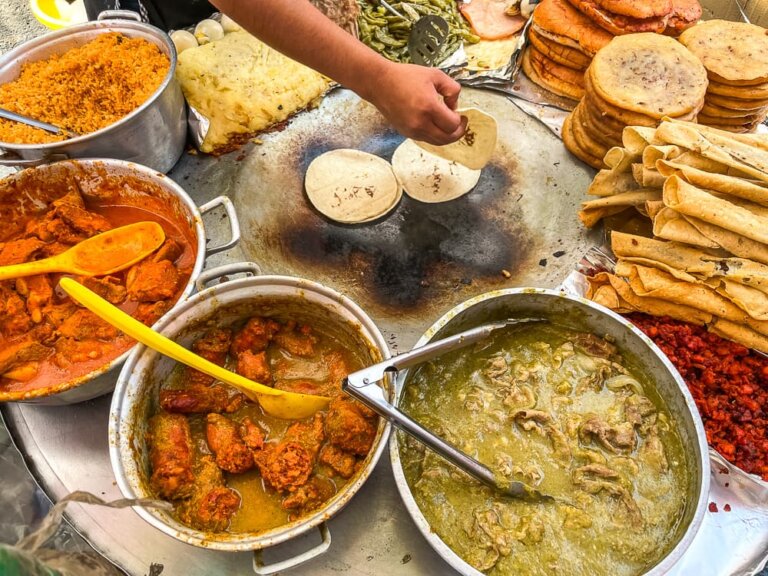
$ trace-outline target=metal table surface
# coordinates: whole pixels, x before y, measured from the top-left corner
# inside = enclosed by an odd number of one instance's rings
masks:
[[[497,202],[506,202],[524,224],[529,246],[522,264],[514,247],[509,250],[510,266],[499,263],[498,278],[490,282],[463,282],[439,307],[410,312],[406,325],[395,308],[383,305],[370,312],[385,334],[393,350],[408,348],[441,313],[460,300],[494,287],[509,287],[530,283],[549,288],[558,284],[575,265],[581,253],[596,241],[594,233],[586,233],[575,216],[592,173],[569,156],[555,136],[500,95],[466,89],[467,102],[499,107],[504,117],[500,118],[502,155],[515,170],[515,178],[500,181],[507,188],[489,187]],[[0,409],[3,418],[30,471],[45,493],[55,502],[73,490],[86,490],[109,501],[120,497],[108,458],[107,429],[110,396],[62,408],[9,403]],[[366,485],[340,514],[328,522],[333,541],[327,553],[291,573],[300,574],[445,574],[450,569],[421,536],[398,497],[386,452]],[[249,194],[255,183],[268,182],[268,169],[261,160],[271,150],[290,151],[290,142],[323,125],[324,119],[349,108],[357,98],[345,91],[335,91],[319,109],[302,114],[283,131],[264,136],[263,143],[219,158],[186,154],[170,174],[200,204],[221,193],[232,197],[245,217],[242,246],[210,258],[206,267],[250,258],[259,261],[266,272],[287,272],[279,255],[266,258],[247,234],[257,234],[258,199]],[[95,548],[128,573],[138,575],[147,574],[152,563],[164,565],[163,575],[249,574],[253,557],[247,553],[225,553],[190,547],[156,531],[132,511],[71,504],[66,515],[76,530]],[[287,543],[264,553],[267,563],[312,546],[320,537],[312,533],[303,540]],[[206,220],[206,231],[213,242],[226,236],[226,222],[213,213]],[[292,207],[282,203],[284,211],[305,211],[301,189],[291,191]],[[327,273],[320,279],[347,293],[344,275]],[[516,271],[509,280],[501,275],[501,267]],[[451,242],[450,236],[433,239],[438,243]],[[265,188],[276,196],[280,189]]]

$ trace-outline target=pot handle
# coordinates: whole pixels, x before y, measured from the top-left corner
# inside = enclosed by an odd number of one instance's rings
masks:
[[[238,262],[240,263],[227,264],[212,268],[201,272],[195,282],[195,288],[197,292],[204,290],[208,283],[218,278],[222,278],[221,283],[226,282],[228,276],[245,273],[248,276],[256,276],[261,275],[261,270],[258,264],[251,262]]]
[[[331,535],[326,523],[322,522],[318,527],[322,540],[320,544],[291,558],[271,564],[264,564],[262,556],[263,550],[255,550],[254,555],[253,568],[254,572],[260,576],[267,576],[291,569],[312,559],[326,552],[330,546],[331,542]]]
[[[69,159],[66,154],[54,154],[47,157],[36,159],[27,160],[20,157],[14,157],[8,152],[0,156],[0,166],[16,167],[29,168]]]
[[[97,17],[97,21],[108,20],[131,20],[141,22],[142,20],[140,14],[131,10],[122,10],[119,9],[115,10],[105,10],[99,13]]]
[[[239,243],[241,235],[239,221],[232,201],[226,196],[222,195],[213,199],[199,207],[200,212],[202,216],[221,205],[224,209],[229,222],[230,230],[230,239],[226,242],[220,245],[206,248],[206,257],[231,249]]]

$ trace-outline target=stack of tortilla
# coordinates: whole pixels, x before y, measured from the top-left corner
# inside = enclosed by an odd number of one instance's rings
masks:
[[[577,100],[584,96],[584,73],[596,53],[612,39],[613,35],[602,29],[564,0],[543,0],[535,9],[529,33],[529,45],[522,57],[522,66],[525,73],[533,82],[558,95]]]
[[[605,158],[609,168],[599,171],[588,192],[601,198],[584,203],[579,216],[586,225],[592,226],[603,217],[633,206],[652,220],[654,239],[613,232],[612,247],[619,261],[613,273],[601,273],[591,278],[588,297],[619,312],[638,311],[654,315],[665,315],[681,320],[707,326],[719,335],[768,353],[768,136],[740,135],[692,123],[666,119],[657,129],[642,127],[627,128],[623,135],[623,147],[612,149]]]
[[[759,124],[768,117],[768,30],[751,24],[718,20],[711,20],[689,29],[680,36],[680,41],[703,62],[709,77],[709,84],[704,104],[697,121],[703,124],[738,133],[754,132]]]
[[[676,36],[697,22],[701,16],[702,10],[698,0],[568,0],[571,4],[597,24],[612,34],[619,35],[638,33],[662,33],[669,36]]]
[[[707,73],[700,60],[673,38],[651,33],[644,33],[616,37],[596,54],[585,75],[585,96],[565,121],[563,127],[563,141],[568,150],[594,168],[604,168],[603,158],[611,147],[620,146],[622,132],[626,126],[656,127],[663,117],[694,121],[703,104],[707,86]]]

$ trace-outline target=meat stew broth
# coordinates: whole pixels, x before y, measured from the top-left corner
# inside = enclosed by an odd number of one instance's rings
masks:
[[[159,497],[174,501],[176,518],[185,525],[204,532],[259,533],[284,525],[317,509],[339,492],[361,468],[377,434],[378,419],[370,410],[341,393],[342,377],[365,366],[365,358],[322,328],[256,316],[227,328],[211,327],[192,343],[193,351],[254,381],[288,391],[331,396],[329,408],[299,422],[272,417],[236,390],[190,368],[178,366],[160,389],[157,409],[149,421],[147,440],[150,464],[150,490]]]
[[[464,560],[484,573],[495,576],[552,574],[621,576],[642,574],[662,559],[682,536],[681,520],[688,503],[685,489],[690,465],[669,410],[642,373],[626,360],[611,343],[589,334],[549,324],[524,326],[498,333],[470,353],[459,351],[419,368],[406,384],[400,408],[490,467],[501,481],[521,480],[558,499],[558,503],[532,503],[501,497],[474,481],[402,434],[400,451],[407,482],[431,529]]]
[[[0,216],[9,224],[0,231],[0,266],[31,261],[59,254],[79,242],[109,229],[148,219],[161,224],[167,240],[157,251],[129,269],[107,276],[76,279],[128,313],[150,326],[171,308],[188,282],[196,257],[196,243],[193,229],[178,207],[170,203],[154,185],[135,177],[80,173],[76,170],[56,172],[46,177],[23,173],[15,178],[0,182]],[[0,282],[0,399],[14,399],[73,382],[110,362],[133,345],[133,341],[73,302],[56,286],[61,274],[46,274]]]

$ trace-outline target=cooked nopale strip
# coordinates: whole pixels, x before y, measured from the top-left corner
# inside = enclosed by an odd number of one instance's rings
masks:
[[[708,330],[720,336],[738,343],[750,348],[763,352],[768,353],[768,337],[757,332],[749,327],[739,323],[735,323],[721,318],[715,318],[712,323],[708,326]]]
[[[768,36],[764,28],[750,24],[720,20],[709,20],[687,30],[680,37],[680,42],[699,58],[708,71],[726,80],[764,82],[768,81]]]
[[[728,201],[717,197],[686,182],[678,176],[671,176],[665,183],[663,191],[663,198],[665,205],[684,215],[699,219],[732,231],[758,242],[768,243],[768,217],[756,214],[752,211]]]
[[[759,204],[768,206],[768,185],[760,181],[753,181],[728,175],[709,172],[670,160],[659,160],[656,165],[660,174],[666,177],[677,175],[689,183],[702,188],[734,196]]]
[[[744,142],[730,133],[723,131],[683,122],[663,122],[656,131],[656,138],[672,144],[676,144],[697,152],[708,158],[722,163],[742,171],[750,176],[768,182],[768,151],[756,145],[751,145]]]
[[[720,246],[716,240],[705,235],[691,222],[682,215],[674,210],[664,207],[653,216],[653,232],[654,236],[668,240],[685,243],[706,248],[719,248]],[[730,251],[735,254],[731,249]]]
[[[595,56],[589,70],[593,88],[604,99],[615,106],[659,119],[665,116],[682,116],[700,108],[703,102],[708,81],[706,71],[700,60],[674,39],[654,33],[643,33],[616,37]]]
[[[741,258],[754,260],[768,265],[768,247],[763,243],[752,240],[741,235],[717,226],[692,217],[684,217],[684,219],[695,231],[717,247],[721,247],[731,253]]]

